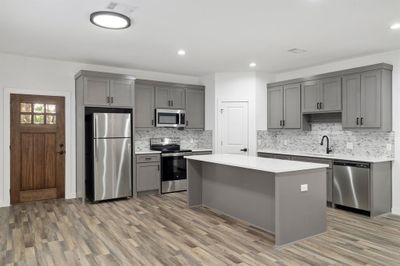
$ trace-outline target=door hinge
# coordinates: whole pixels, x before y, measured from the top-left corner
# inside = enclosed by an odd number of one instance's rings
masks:
[[[220,113],[222,114],[224,110],[225,109],[220,109]]]

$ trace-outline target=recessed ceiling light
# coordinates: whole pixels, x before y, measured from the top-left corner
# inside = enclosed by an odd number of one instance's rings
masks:
[[[396,23],[390,26],[390,28],[391,30],[395,30],[400,29],[400,23]]]
[[[249,67],[253,67],[252,68],[256,67],[256,63],[255,62],[251,62],[250,64],[249,62]]]
[[[100,12],[95,12],[90,15],[90,22],[97,26],[108,29],[125,29],[131,26],[131,22],[130,18],[122,14],[114,12],[108,11],[98,11]]]
[[[182,50],[178,50],[177,54],[181,56],[182,56],[186,55],[186,51],[181,49]]]
[[[295,53],[295,54],[299,54],[307,52],[306,50],[297,48],[291,48],[293,49],[289,49],[288,52]]]

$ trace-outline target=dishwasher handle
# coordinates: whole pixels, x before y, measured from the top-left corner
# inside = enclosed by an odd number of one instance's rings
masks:
[[[370,163],[354,162],[340,161],[336,161],[335,160],[334,165],[341,166],[346,166],[360,168],[370,168]]]

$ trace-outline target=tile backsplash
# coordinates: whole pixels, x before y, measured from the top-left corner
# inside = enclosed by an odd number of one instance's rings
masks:
[[[191,130],[189,129],[181,130],[170,128],[154,128],[152,129],[137,129],[135,133],[135,151],[145,151],[149,150],[150,146],[150,138],[165,137],[179,137],[181,141],[181,149],[212,149],[212,130]]]
[[[267,131],[263,130],[257,131],[257,141],[258,149],[268,149],[282,151],[302,152],[325,153],[326,149],[326,142],[323,147],[319,144],[323,135],[327,135],[330,140],[330,144],[333,148],[333,153],[342,155],[372,157],[376,158],[385,157],[394,158],[394,132],[385,132],[365,130],[352,131],[342,130],[342,123],[313,123],[311,131],[291,130]],[[352,145],[354,149],[349,149],[347,144]]]

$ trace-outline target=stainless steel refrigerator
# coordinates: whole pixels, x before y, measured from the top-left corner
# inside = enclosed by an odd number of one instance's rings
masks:
[[[93,113],[91,118],[93,132],[92,149],[93,160],[92,185],[92,201],[98,201],[132,196],[132,189],[131,144],[132,140],[131,136],[131,114],[127,113]]]

